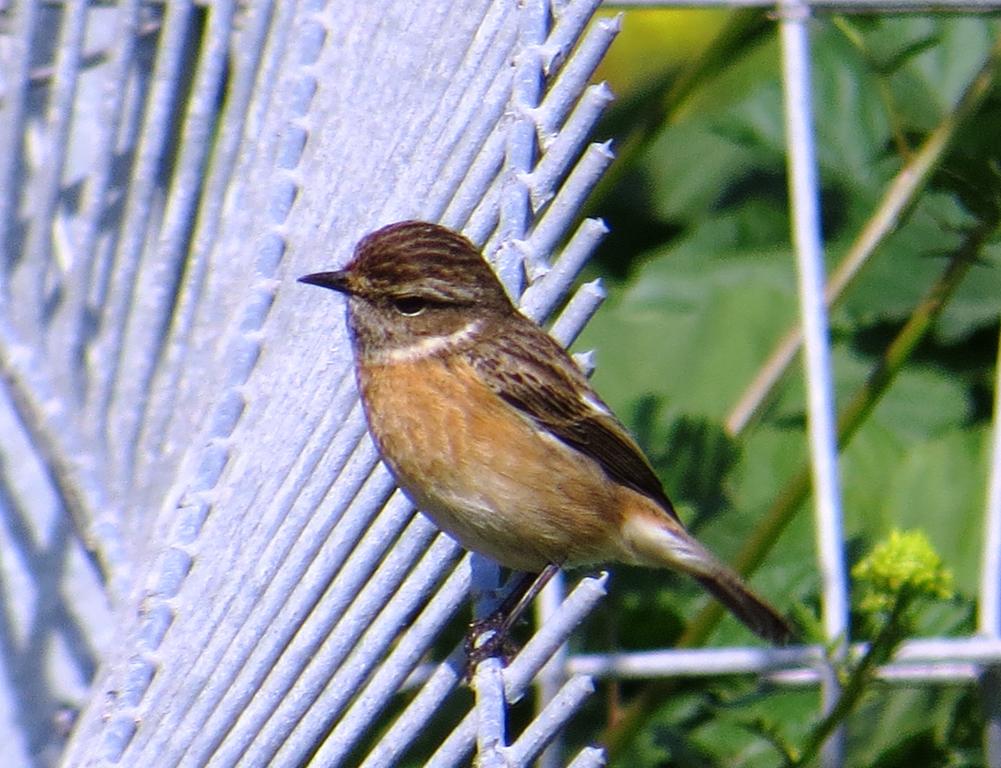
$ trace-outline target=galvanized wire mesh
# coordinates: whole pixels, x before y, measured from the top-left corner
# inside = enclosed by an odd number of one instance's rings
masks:
[[[192,3],[96,5],[25,0],[2,7],[0,39],[0,366],[4,384],[0,413],[4,684],[0,688],[0,728],[11,765],[342,765],[388,766],[405,758],[443,708],[463,712],[436,737],[431,765],[463,765],[475,748],[482,765],[528,765],[560,731],[591,689],[590,678],[767,672],[788,683],[823,681],[830,698],[837,691],[824,648],[715,650],[568,656],[562,643],[603,591],[603,579],[586,579],[563,601],[558,584],[543,599],[541,628],[508,669],[481,664],[473,703],[462,696],[463,649],[442,650],[435,641],[472,592],[486,601],[497,584],[496,568],[460,552],[397,494],[364,431],[341,321],[292,282],[300,273],[343,263],[359,235],[407,216],[439,220],[481,243],[528,315],[541,320],[553,313],[604,230],[587,220],[563,243],[580,202],[611,159],[609,148],[586,140],[610,93],[587,82],[615,33],[615,20],[587,24],[598,0],[440,3]],[[825,631],[832,642],[844,637],[847,609],[810,114],[807,7],[780,3],[793,208],[796,215]],[[1001,657],[1001,423],[996,415],[978,636],[908,642],[882,674],[888,681],[982,679],[993,716],[987,737],[990,764],[1001,764],[1001,704],[995,686]],[[564,306],[551,331],[568,344],[602,301],[600,285],[586,285]],[[521,734],[508,734],[507,707],[535,683],[540,689],[540,714]],[[600,765],[600,750],[584,749],[570,765]],[[72,739],[58,727],[81,705]],[[395,696],[404,687],[416,691],[403,705]],[[832,4],[862,9],[873,5],[856,0]]]
[[[4,542],[27,583],[44,589],[34,610],[6,663],[15,681],[4,693],[23,719],[5,722],[15,763],[28,765],[60,749],[48,726],[59,700],[86,703],[62,757],[63,765],[390,764],[410,748],[431,716],[461,694],[462,652],[447,654],[381,740],[371,730],[477,581],[490,581],[492,566],[476,567],[399,496],[365,433],[340,317],[308,301],[292,277],[344,261],[360,234],[407,216],[441,220],[484,245],[515,295],[532,279],[526,310],[544,319],[559,302],[604,228],[587,221],[549,263],[589,186],[611,159],[606,147],[585,148],[586,136],[609,94],[586,83],[615,31],[615,22],[601,21],[580,41],[596,2],[481,2],[458,4],[188,3],[99,5],[22,2],[5,9],[3,40],[3,327],[5,462],[13,463],[3,513],[24,535]],[[442,734],[434,762],[463,763],[475,747],[525,765],[546,746],[589,689],[580,677],[558,688],[543,717],[505,748],[504,703],[518,697],[601,593],[599,582],[586,579],[510,668],[479,687],[491,720],[469,716]],[[563,311],[555,332],[569,342],[599,303],[602,293],[588,286]],[[68,649],[56,670],[30,659],[28,649],[54,641]],[[599,755],[586,749],[574,764],[594,765]],[[30,539],[55,536],[50,554]],[[58,595],[69,580],[82,594]]]

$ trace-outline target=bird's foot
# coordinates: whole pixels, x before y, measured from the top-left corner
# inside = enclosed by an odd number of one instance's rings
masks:
[[[531,602],[560,568],[556,563],[548,564],[539,574],[526,573],[521,576],[499,607],[486,618],[474,621],[470,626],[465,645],[468,664],[466,672],[466,681],[471,680],[479,663],[488,658],[500,658],[503,666],[507,665],[520,649],[510,638],[511,630],[523,614]]]
[[[465,648],[467,659],[466,680],[470,681],[475,674],[476,668],[481,662],[489,658],[500,658],[502,666],[507,666],[520,649],[510,636],[509,616],[503,611],[498,611],[482,619],[472,622],[466,637]]]

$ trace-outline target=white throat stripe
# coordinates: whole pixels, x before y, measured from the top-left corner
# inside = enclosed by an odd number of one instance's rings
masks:
[[[455,347],[470,340],[478,334],[482,325],[482,321],[478,319],[469,322],[461,328],[449,334],[422,338],[411,344],[397,348],[380,350],[375,356],[375,362],[382,363],[392,363],[407,362],[425,358]]]

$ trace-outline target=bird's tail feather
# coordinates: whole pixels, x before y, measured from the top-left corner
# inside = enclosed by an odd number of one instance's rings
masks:
[[[790,625],[773,607],[753,593],[735,572],[724,565],[686,531],[679,522],[666,516],[639,513],[627,517],[622,529],[627,546],[637,563],[673,568],[691,575],[754,633],[773,644],[783,645],[789,642],[794,634]]]
[[[709,575],[694,575],[697,581],[752,631],[762,638],[776,645],[785,645],[792,639],[793,631],[789,624],[775,609],[745,586],[737,575],[727,570],[722,570]]]

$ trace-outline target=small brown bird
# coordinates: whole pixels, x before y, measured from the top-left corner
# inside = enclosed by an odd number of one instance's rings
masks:
[[[405,493],[441,528],[465,546],[510,568],[531,573],[553,572],[552,566],[574,566],[613,561],[674,569],[692,575],[754,632],[773,643],[785,643],[792,633],[786,621],[685,530],[643,452],[559,344],[515,308],[488,263],[465,237],[437,224],[405,220],[363,237],[347,269],[306,275],[300,281],[346,293],[359,385],[370,430],[387,464]]]

